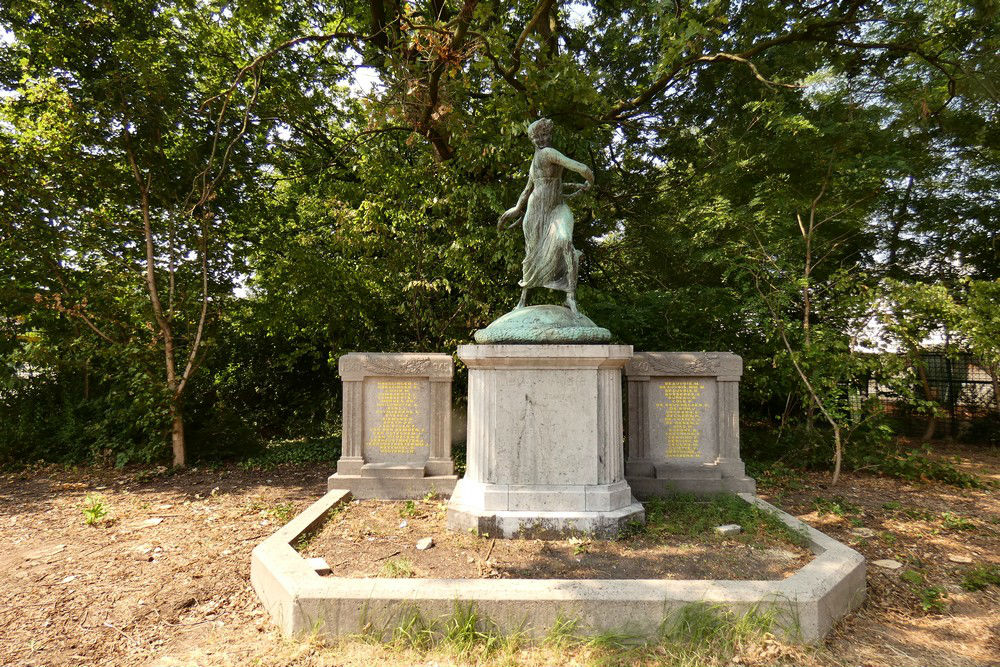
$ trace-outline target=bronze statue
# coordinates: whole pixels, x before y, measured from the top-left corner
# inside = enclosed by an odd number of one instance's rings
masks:
[[[509,220],[508,228],[512,227],[523,217],[522,225],[525,239],[525,257],[522,263],[521,296],[515,310],[525,307],[529,288],[542,287],[566,292],[566,305],[573,313],[577,314],[576,289],[580,257],[582,253],[574,248],[572,240],[574,221],[572,213],[565,200],[591,187],[595,181],[590,167],[569,158],[550,146],[553,122],[544,118],[531,123],[527,133],[536,148],[529,171],[529,179],[515,206],[502,214],[497,222],[499,228]],[[587,182],[568,184],[574,189],[568,193],[563,192],[562,173],[565,168],[581,175]]]

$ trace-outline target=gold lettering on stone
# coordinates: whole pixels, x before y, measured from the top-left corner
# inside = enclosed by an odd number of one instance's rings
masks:
[[[672,381],[659,383],[659,389],[662,393],[662,402],[657,402],[656,406],[663,409],[663,422],[666,427],[666,454],[668,458],[701,458],[700,443],[702,414],[708,403],[701,402],[705,384],[697,381]]]
[[[393,453],[412,454],[419,447],[428,447],[426,432],[416,423],[418,386],[416,381],[377,382],[376,412],[381,419],[374,428],[368,445],[376,448],[383,453]]]

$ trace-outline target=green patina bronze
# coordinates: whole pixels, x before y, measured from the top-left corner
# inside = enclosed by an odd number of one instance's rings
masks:
[[[525,256],[522,263],[521,296],[515,309],[476,333],[475,340],[479,343],[602,343],[611,339],[608,330],[598,327],[588,318],[577,311],[576,290],[581,252],[575,249],[572,242],[574,218],[565,200],[591,187],[594,181],[593,171],[587,166],[567,157],[550,146],[553,122],[543,118],[531,124],[527,132],[536,148],[529,171],[529,179],[515,206],[504,212],[498,220],[498,227],[514,227],[520,220],[525,240]],[[526,306],[529,290],[538,286],[566,292],[565,306]],[[586,182],[569,184],[570,192],[563,192],[562,175],[565,168],[582,175]]]
[[[574,344],[603,343],[610,341],[611,335],[608,330],[597,326],[593,321],[581,314],[559,305],[539,305],[527,307],[519,307],[500,317],[484,329],[477,331],[473,337],[477,344],[523,344],[527,343]]]

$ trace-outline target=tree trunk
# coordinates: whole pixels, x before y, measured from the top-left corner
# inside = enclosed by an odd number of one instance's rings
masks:
[[[186,466],[186,454],[183,413],[181,406],[176,401],[171,403],[170,409],[171,423],[171,436],[173,459],[173,465],[181,467]]]
[[[841,431],[839,426],[835,421],[830,420],[834,433],[834,442],[835,446],[834,459],[834,469],[831,481],[831,486],[835,486],[838,483],[842,465],[842,444]]]

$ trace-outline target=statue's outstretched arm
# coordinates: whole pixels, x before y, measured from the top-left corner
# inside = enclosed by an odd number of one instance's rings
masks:
[[[499,229],[506,220],[513,220],[510,226],[513,226],[524,214],[526,210],[528,200],[533,190],[533,183],[529,176],[527,184],[519,197],[516,205],[505,212],[499,218],[497,224]]]
[[[579,174],[586,180],[587,184],[586,189],[593,185],[594,181],[594,175],[591,169],[586,165],[567,157],[557,150],[552,148],[548,148],[544,150],[548,159],[566,169]]]

